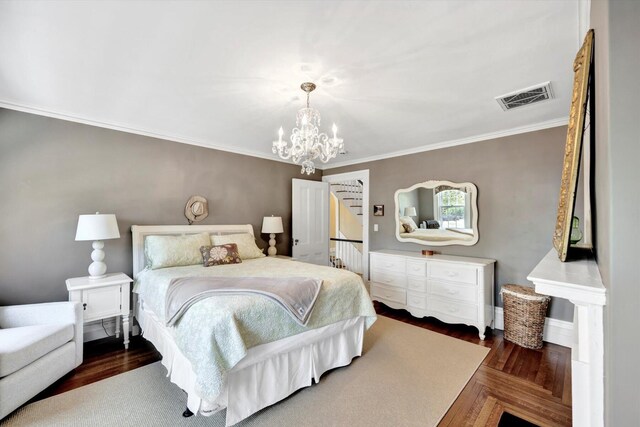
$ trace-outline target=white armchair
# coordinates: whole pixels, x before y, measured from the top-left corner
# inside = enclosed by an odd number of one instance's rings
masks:
[[[83,353],[83,317],[81,304],[74,302],[56,302],[49,303],[0,307],[0,420],[70,371],[82,363]]]

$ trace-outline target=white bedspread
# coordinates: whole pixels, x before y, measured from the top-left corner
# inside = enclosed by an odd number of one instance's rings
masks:
[[[324,280],[313,312],[306,327],[298,324],[271,300],[255,295],[221,295],[198,302],[183,316],[173,329],[175,340],[182,353],[188,358],[197,377],[196,388],[201,397],[214,402],[223,388],[227,373],[241,360],[245,357],[249,348],[354,317],[365,316],[367,329],[375,321],[376,315],[361,278],[357,275],[348,271],[281,259],[267,257],[244,261],[240,264],[225,265],[205,268],[201,266],[177,267],[154,270],[145,270],[138,275],[134,290],[161,320],[165,311],[165,293],[172,278],[191,276],[254,277],[318,277]]]

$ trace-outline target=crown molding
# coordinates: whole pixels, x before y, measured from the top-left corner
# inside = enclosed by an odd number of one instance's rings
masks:
[[[159,139],[223,151],[227,152],[270,160],[290,164],[294,164],[289,161],[282,159],[274,155],[267,154],[257,151],[225,146],[209,142],[209,141],[169,134],[158,133],[142,129],[133,128],[122,124],[102,122],[73,115],[56,112],[36,107],[13,103],[0,100],[0,108],[4,108],[57,119],[93,126]]]
[[[57,119],[144,136],[159,139],[207,148],[289,164],[293,163],[273,155],[266,154],[258,151],[220,145],[204,140],[190,138],[178,135],[158,133],[142,129],[133,128],[122,124],[103,122],[69,114],[61,113],[36,107],[0,100],[0,108],[4,108]],[[461,145],[509,136],[540,130],[567,125],[569,119],[565,117],[535,124],[448,141],[363,158],[315,166],[319,170],[327,170],[351,165],[380,160]]]
[[[525,133],[556,127],[563,126],[568,124],[568,117],[564,117],[534,124],[500,131],[493,132],[465,138],[436,143],[399,151],[357,159],[340,162],[335,162],[328,165],[324,165],[323,170],[327,170],[340,167],[370,162],[419,153],[477,142],[505,137]]]

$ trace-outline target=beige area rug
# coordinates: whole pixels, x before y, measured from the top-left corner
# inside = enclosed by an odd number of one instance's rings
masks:
[[[255,414],[237,425],[242,426],[323,426],[432,426],[437,424],[457,397],[489,351],[483,347],[380,316],[378,320],[366,334],[363,357],[354,359],[351,365],[326,373],[317,384],[301,390],[284,400]],[[224,411],[207,418],[200,416],[183,419],[181,415],[186,405],[186,395],[165,377],[166,369],[159,362],[28,405],[15,413],[1,425],[8,426],[173,426],[224,427]]]

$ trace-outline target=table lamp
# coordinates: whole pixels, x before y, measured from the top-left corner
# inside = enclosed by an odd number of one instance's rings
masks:
[[[119,238],[120,236],[115,214],[101,214],[97,211],[96,214],[80,215],[79,216],[75,241],[93,241],[92,248],[91,259],[93,260],[88,269],[90,279],[97,279],[106,277],[107,266],[104,261],[105,257],[104,246],[102,240]]]
[[[417,212],[415,207],[405,207],[404,210],[404,216],[410,216],[408,217],[417,216]]]
[[[270,217],[264,217],[262,227],[262,233],[269,233],[270,237],[269,243],[268,254],[270,256],[275,256],[277,252],[275,245],[276,242],[275,237],[275,233],[283,233],[283,225],[281,217],[272,216]]]

